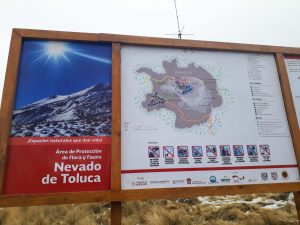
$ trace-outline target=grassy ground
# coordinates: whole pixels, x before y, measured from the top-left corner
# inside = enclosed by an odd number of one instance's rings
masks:
[[[123,225],[294,225],[298,224],[297,216],[295,207],[292,197],[288,194],[283,193],[281,194],[247,195],[235,196],[206,197],[190,199],[164,200],[127,202],[123,204]],[[110,205],[105,203],[95,203],[91,204],[69,205],[33,207],[21,207],[0,209],[0,225],[48,225],[52,224],[61,225],[110,225]]]

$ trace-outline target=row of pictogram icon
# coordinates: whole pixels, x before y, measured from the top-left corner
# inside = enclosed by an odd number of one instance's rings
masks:
[[[227,157],[232,156],[232,150],[235,157],[241,157],[245,156],[244,145],[232,145],[232,147],[229,145],[219,145],[219,152],[216,145],[206,145],[205,148],[206,152],[206,156],[210,158],[217,157],[219,153],[221,157]],[[159,146],[148,146],[148,158],[160,158],[161,150]],[[174,146],[163,146],[162,148],[163,158],[175,158],[175,150]],[[177,156],[180,158],[184,158],[189,157],[189,146],[177,146]],[[253,157],[258,156],[258,150],[257,145],[246,145],[246,152],[249,157]],[[260,155],[265,156],[270,156],[271,154],[269,145],[265,144],[261,144],[263,145],[258,145],[259,149]],[[203,150],[202,146],[191,146],[192,154],[193,157],[203,157]]]

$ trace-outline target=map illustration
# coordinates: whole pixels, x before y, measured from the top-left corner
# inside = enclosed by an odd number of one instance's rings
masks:
[[[211,121],[212,109],[221,106],[223,101],[220,93],[218,92],[216,80],[209,72],[200,66],[196,66],[193,62],[184,67],[179,67],[175,58],[171,60],[163,60],[162,64],[164,71],[163,73],[159,73],[148,67],[139,67],[136,72],[139,74],[145,74],[149,76],[153,87],[152,92],[146,94],[146,99],[142,103],[143,108],[150,112],[154,110],[164,109],[169,110],[175,113],[175,128],[190,128],[195,125],[206,123]]]

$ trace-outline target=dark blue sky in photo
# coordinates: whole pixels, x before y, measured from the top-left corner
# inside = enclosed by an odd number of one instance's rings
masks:
[[[67,95],[87,88],[100,83],[111,83],[111,44],[101,43],[79,42],[58,42],[38,40],[25,40],[23,43],[16,95],[15,104],[15,110],[33,102],[55,95]]]

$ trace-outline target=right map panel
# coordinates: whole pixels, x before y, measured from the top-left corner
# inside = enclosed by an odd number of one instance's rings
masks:
[[[285,56],[285,62],[288,74],[289,84],[290,84],[293,100],[296,112],[298,123],[299,129],[300,127],[300,56]]]
[[[243,184],[288,182],[299,181],[298,169],[284,107],[274,55],[268,54],[257,54],[148,47],[128,46],[123,46],[121,51],[122,103],[122,189],[136,189],[207,186]]]

